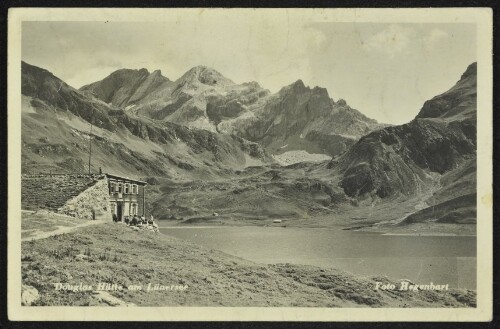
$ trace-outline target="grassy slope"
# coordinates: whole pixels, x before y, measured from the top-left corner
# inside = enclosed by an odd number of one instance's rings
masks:
[[[165,306],[169,305],[202,306],[299,306],[322,307],[462,307],[475,306],[475,291],[451,290],[447,292],[422,291],[418,292],[383,292],[374,290],[374,279],[357,277],[337,270],[287,264],[271,265],[261,265],[164,235],[146,231],[137,232],[122,224],[108,223],[81,228],[74,232],[22,243],[22,282],[38,289],[41,297],[35,305],[101,305],[96,295],[90,292],[62,292],[54,290],[53,283],[94,284],[101,282],[116,283],[122,285],[156,283],[166,285],[188,285],[187,291],[156,292],[136,291],[111,292],[112,295],[126,302],[142,306]],[[92,255],[88,260],[77,261],[74,256],[83,253]],[[378,278],[384,282],[388,279]]]

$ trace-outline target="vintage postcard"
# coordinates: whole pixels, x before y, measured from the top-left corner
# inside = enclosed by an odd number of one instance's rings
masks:
[[[12,320],[190,321],[194,320],[339,321],[489,321],[492,315],[492,11],[487,8],[409,9],[112,9],[16,8],[9,10],[8,53],[9,186],[8,229],[8,316]]]

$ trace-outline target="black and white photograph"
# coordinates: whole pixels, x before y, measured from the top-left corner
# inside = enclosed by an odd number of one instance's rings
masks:
[[[83,307],[87,319],[116,320],[120,310],[128,319],[143,320],[154,310],[158,320],[197,318],[189,309],[205,310],[200,319],[217,319],[224,314],[233,320],[262,319],[341,319],[344,309],[350,319],[387,316],[379,310],[414,311],[419,320],[437,319],[444,314],[454,320],[486,319],[491,316],[491,269],[492,195],[491,10],[477,8],[392,10],[306,9],[170,9],[153,10],[115,9],[16,9],[9,18],[16,28],[9,31],[9,160],[16,161],[9,165],[9,256],[10,305],[19,319],[81,319]]]

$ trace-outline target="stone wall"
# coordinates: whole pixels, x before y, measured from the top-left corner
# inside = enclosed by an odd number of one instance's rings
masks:
[[[63,206],[58,209],[58,212],[66,214],[75,217],[87,219],[93,219],[93,211],[95,214],[95,219],[105,219],[110,221],[112,220],[109,203],[109,192],[107,178],[101,178],[93,185],[75,197],[67,201]]]

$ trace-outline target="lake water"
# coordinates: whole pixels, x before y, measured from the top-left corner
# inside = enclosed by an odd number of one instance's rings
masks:
[[[200,245],[256,262],[269,264],[280,263],[288,263],[338,268],[353,273],[369,277],[383,275],[393,279],[408,279],[418,284],[448,284],[452,287],[476,289],[476,236],[426,236],[384,235],[377,233],[346,231],[340,229],[276,227],[247,227],[179,227],[159,228],[162,233],[191,241]]]

